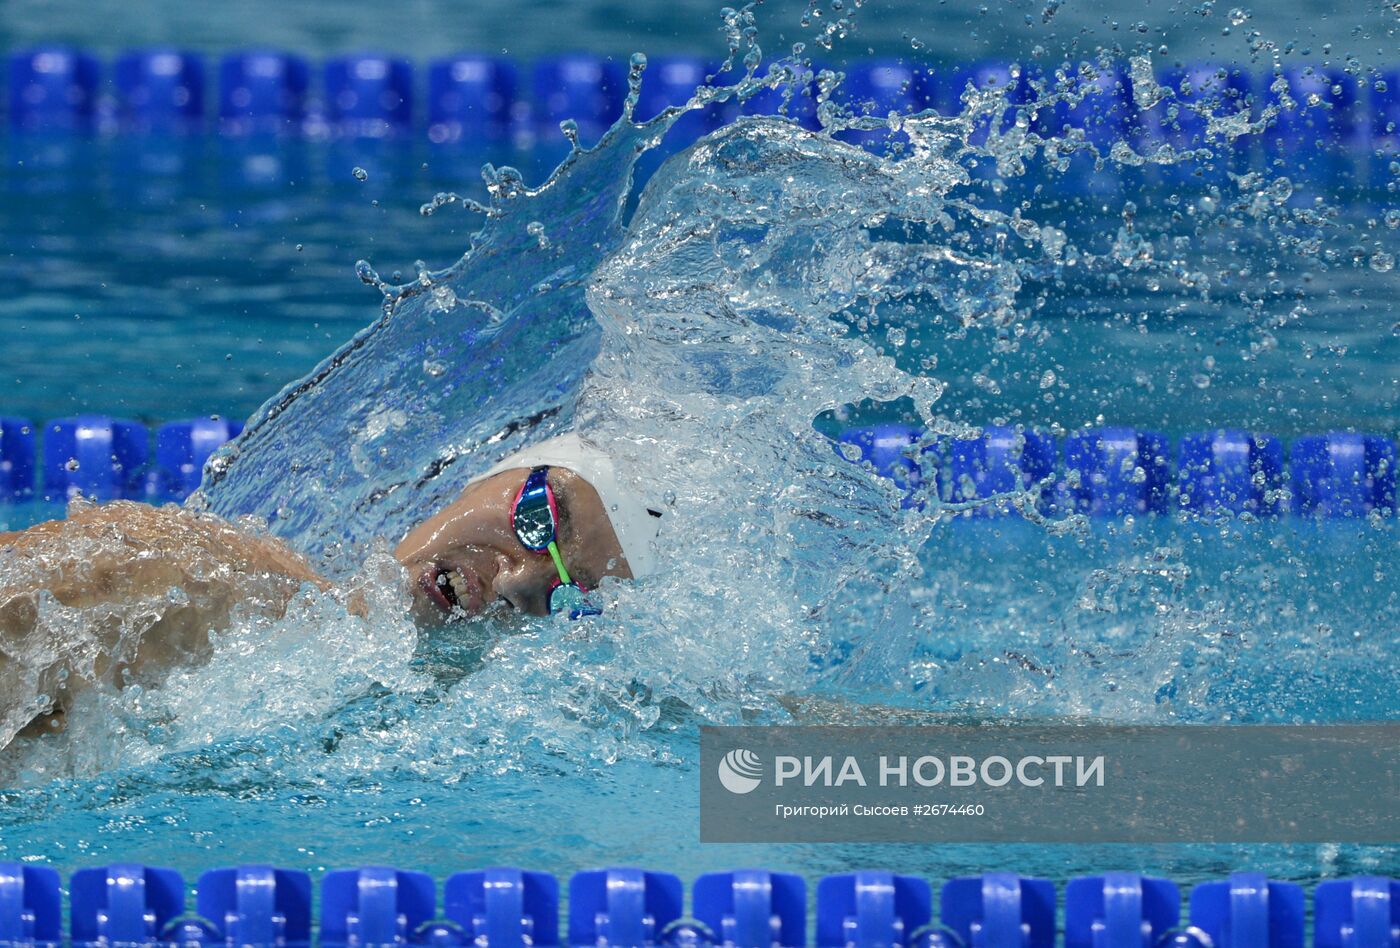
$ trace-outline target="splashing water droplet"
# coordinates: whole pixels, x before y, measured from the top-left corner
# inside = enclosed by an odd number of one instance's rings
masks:
[[[459,305],[459,300],[451,287],[444,284],[434,285],[425,307],[429,312],[444,313],[449,312]]]
[[[359,181],[363,182],[367,180],[369,176],[367,170],[361,167],[357,166],[352,169],[352,175]]]
[[[355,272],[358,279],[362,282],[368,285],[378,286],[382,285],[382,280],[377,272],[368,261],[363,259],[356,262],[355,267]]]
[[[459,202],[459,196],[452,192],[438,192],[430,201],[423,204],[420,208],[420,213],[424,216],[432,216],[438,209]]]
[[[536,239],[538,246],[542,249],[547,249],[551,246],[551,242],[546,234],[544,225],[538,221],[532,221],[527,224],[526,230],[528,234]]]
[[[559,127],[561,132],[570,143],[573,149],[576,150],[580,148],[579,137],[579,127],[577,121],[571,118],[559,121]]]

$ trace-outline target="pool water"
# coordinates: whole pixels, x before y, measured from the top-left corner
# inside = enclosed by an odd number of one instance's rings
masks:
[[[3,854],[69,868],[126,859],[177,867],[191,877],[209,866],[263,861],[312,871],[383,861],[444,876],[468,866],[503,864],[545,868],[559,875],[610,863],[666,867],[686,878],[742,864],[819,875],[871,866],[941,879],[1003,869],[1056,880],[1121,866],[1191,884],[1244,868],[1302,882],[1399,870],[1393,846],[1317,845],[698,845],[697,715],[680,707],[628,706],[625,693],[603,702],[589,696],[587,677],[599,663],[635,664],[624,638],[549,628],[508,644],[516,657],[483,658],[497,636],[456,630],[421,643],[410,687],[372,684],[348,666],[337,683],[356,696],[329,716],[275,717],[306,668],[268,674],[277,661],[329,661],[342,646],[283,648],[242,670],[270,689],[262,701],[245,700],[252,733],[187,734],[194,746],[168,753],[130,704],[120,747],[92,748],[105,773],[54,780],[30,773],[4,795]],[[929,572],[919,594],[937,618],[936,633],[910,641],[878,629],[849,630],[853,650],[907,649],[908,688],[884,697],[895,707],[927,709],[931,720],[1088,714],[1120,721],[1298,722],[1387,719],[1400,683],[1394,664],[1393,526],[1149,523],[1054,539],[1027,524],[954,522],[936,531],[921,556]],[[837,666],[819,688],[811,721],[844,720],[883,688]],[[516,663],[536,666],[527,688],[505,695],[512,714],[471,707],[511,684]],[[543,730],[526,706],[553,701],[560,716]],[[462,675],[483,676],[478,692],[461,693]]]
[[[374,317],[378,296],[354,277],[354,261],[371,258],[383,275],[412,274],[415,260],[442,265],[459,256],[480,220],[452,205],[426,218],[421,206],[440,190],[485,198],[478,170],[486,162],[519,166],[535,181],[544,178],[559,149],[520,151],[503,144],[471,152],[412,143],[283,143],[271,149],[211,137],[175,142],[182,160],[162,176],[143,175],[133,190],[124,171],[163,146],[129,139],[44,141],[11,136],[1,182],[8,208],[0,224],[15,283],[0,308],[10,390],[4,413],[39,420],[95,411],[151,423],[215,413],[243,419]],[[919,353],[917,334],[907,351],[935,359],[939,377],[950,384],[947,413],[970,424],[1006,421],[1071,429],[1103,417],[1107,423],[1179,431],[1227,426],[1291,435],[1337,428],[1394,432],[1400,425],[1400,316],[1392,306],[1400,271],[1376,273],[1369,260],[1400,239],[1391,172],[1382,164],[1342,154],[1342,171],[1330,180],[1304,171],[1280,209],[1294,215],[1316,194],[1328,194],[1334,219],[1311,229],[1300,220],[1282,231],[1266,215],[1237,221],[1230,209],[1255,200],[1263,183],[1243,189],[1212,165],[1212,174],[1115,168],[1068,177],[1034,171],[1013,181],[1013,199],[1032,200],[1041,220],[1087,247],[1112,239],[1123,224],[1124,203],[1136,204],[1135,231],[1154,249],[1158,272],[1136,278],[1088,267],[1076,272],[1076,292],[1047,293],[1019,334],[1038,333],[1034,350],[1013,353],[993,329],[948,327],[936,311],[919,327],[932,345],[957,330],[959,344]],[[1314,232],[1347,235],[1346,259],[1319,257],[1312,269],[1275,252],[1278,240],[1300,241]],[[1238,295],[1260,296],[1274,313],[1260,321]],[[1267,157],[1252,155],[1253,168],[1270,170]],[[273,170],[248,171],[270,155]],[[363,182],[352,171],[370,167]]]
[[[1130,721],[1335,721],[1394,717],[1400,618],[1396,521],[1378,517],[1342,522],[1139,516],[1052,531],[1011,518],[929,521],[907,597],[892,613],[877,599],[881,575],[863,575],[809,654],[802,631],[769,621],[750,585],[719,606],[664,594],[665,617],[606,625],[469,623],[414,639],[388,603],[364,626],[318,602],[284,625],[249,623],[224,638],[210,668],[180,674],[164,693],[97,696],[83,744],[30,748],[9,766],[0,800],[0,859],[41,859],[63,868],[123,859],[197,870],[216,863],[267,862],[315,871],[376,861],[446,873],[471,866],[514,863],[558,873],[617,862],[665,867],[686,876],[746,863],[816,875],[870,865],[937,878],[1001,869],[1053,878],[1123,866],[1189,883],[1245,866],[1288,880],[1400,871],[1393,846],[723,846],[698,844],[697,725],[778,720],[787,681],[816,702],[815,720],[858,720],[874,705],[952,717],[1091,717]],[[1179,434],[1226,425],[1285,436],[1344,428],[1394,435],[1400,420],[1398,274],[1374,261],[1398,247],[1391,172],[1365,164],[1356,174],[1270,191],[1278,169],[1260,181],[1132,169],[1065,177],[1036,168],[1011,182],[972,184],[978,200],[1061,230],[1084,264],[1017,268],[1020,286],[969,290],[963,299],[1015,298],[1014,312],[977,311],[964,321],[930,291],[844,313],[852,337],[883,347],[898,368],[946,383],[935,412],[947,424],[1011,423],[1062,431],[1112,423]],[[120,139],[65,146],[42,161],[6,162],[4,239],[20,282],[0,305],[5,373],[15,379],[3,411],[42,419],[94,409],[152,423],[211,412],[245,417],[378,315],[379,295],[354,279],[352,262],[370,257],[381,274],[454,261],[482,221],[452,208],[424,217],[418,207],[448,180],[459,191],[468,172],[425,150],[399,156],[318,145],[295,149],[268,185],[238,184],[239,159],[206,140],[181,143],[181,169],[157,179],[115,171],[144,159]],[[838,413],[843,424],[918,416],[906,398],[874,399],[874,387]],[[1015,240],[989,226],[964,248],[1015,255]],[[634,287],[615,272],[591,301],[604,310]],[[487,156],[538,171],[552,163],[529,155]],[[642,241],[608,263],[656,259]],[[619,613],[634,620],[645,607],[622,590]],[[725,634],[767,655],[730,656]],[[1323,194],[1336,213],[1318,217],[1310,194]]]
[[[218,413],[242,419],[373,317],[378,297],[353,277],[353,263],[373,256],[386,271],[410,271],[415,258],[445,262],[459,255],[479,222],[451,209],[427,220],[419,207],[439,189],[480,190],[479,167],[485,160],[523,164],[513,152],[473,156],[454,153],[452,164],[406,147],[377,164],[367,154],[300,143],[279,143],[269,148],[201,136],[169,143],[12,137],[5,144],[3,242],[17,283],[2,305],[7,372],[13,376],[4,411],[37,420],[94,410],[148,422]],[[180,157],[161,174],[133,173],[152,152]],[[352,174],[362,164],[374,170],[364,182]],[[404,244],[389,235],[417,234]]]

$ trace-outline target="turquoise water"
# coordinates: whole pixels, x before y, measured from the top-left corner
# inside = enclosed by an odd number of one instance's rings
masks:
[[[443,188],[485,196],[475,170],[486,160],[540,170],[541,159],[500,146],[477,154],[439,153],[421,144],[393,154],[387,171],[360,183],[351,172],[368,158],[354,146],[288,145],[283,171],[269,183],[242,177],[248,151],[213,138],[192,144],[191,171],[149,185],[155,196],[125,193],[114,170],[141,148],[127,139],[61,145],[69,167],[42,171],[17,164],[42,148],[21,138],[8,141],[2,184],[8,197],[0,234],[13,265],[12,290],[0,303],[9,390],[3,411],[37,420],[96,410],[152,423],[212,413],[245,418],[288,381],[301,375],[373,317],[378,296],[353,277],[354,260],[371,257],[385,274],[412,273],[414,260],[447,261],[458,255],[478,221],[452,209],[425,219],[420,205]],[[974,328],[937,352],[939,376],[952,386],[945,411],[972,425],[1002,419],[1070,428],[1096,420],[1176,432],[1221,425],[1254,428],[1285,436],[1337,428],[1394,432],[1400,425],[1400,334],[1393,302],[1400,274],[1369,271],[1366,251],[1395,245],[1393,195],[1364,160],[1334,206],[1338,218],[1326,231],[1352,236],[1355,255],[1312,270],[1275,255],[1275,235],[1266,222],[1210,235],[1181,259],[1196,262],[1225,248],[1236,273],[1213,273],[1268,299],[1276,325],[1260,325],[1237,295],[1217,291],[1207,299],[1154,290],[1151,281],[1085,270],[1076,275],[1076,292],[1047,293],[1035,310],[1038,352],[1007,353],[993,330]],[[1198,238],[1190,218],[1171,220],[1206,196],[1210,187],[1186,175],[1175,183],[1127,171],[1099,177],[1097,194],[1049,176],[1016,184],[1033,191],[1049,222],[1086,244],[1112,242],[1126,200],[1141,205],[1139,227],[1161,245]],[[941,342],[947,331],[936,311],[911,331]],[[1296,315],[1280,304],[1307,286]],[[1056,373],[1052,387],[1041,389],[1045,365]],[[1312,189],[1338,188],[1323,178]]]
[[[65,738],[5,761],[0,857],[43,859],[64,868],[122,858],[195,869],[260,860],[311,870],[387,861],[438,873],[497,862],[568,871],[620,861],[695,873],[749,862],[813,875],[871,864],[935,878],[1002,868],[1055,878],[1122,866],[1191,882],[1245,866],[1296,880],[1400,870],[1393,846],[703,847],[697,841],[696,727],[702,723],[872,720],[882,709],[954,717],[1091,717],[1130,721],[1337,721],[1393,717],[1399,608],[1396,524],[1158,520],[1045,527],[897,510],[888,485],[835,457],[811,423],[820,416],[917,418],[946,428],[1002,420],[1065,430],[1106,422],[1181,432],[1225,424],[1288,435],[1337,427],[1396,433],[1396,272],[1372,263],[1397,245],[1387,166],[1270,190],[1281,171],[1242,141],[1229,150],[1267,173],[1259,181],[1120,168],[1076,176],[988,174],[986,151],[946,158],[965,131],[934,124],[921,131],[931,151],[891,163],[769,122],[733,128],[666,168],[633,216],[622,172],[643,132],[625,128],[540,190],[496,199],[496,217],[417,212],[443,170],[430,154],[352,176],[363,156],[311,148],[287,184],[263,191],[223,185],[213,153],[139,200],[89,163],[8,172],[15,197],[4,235],[26,282],[0,308],[18,412],[42,418],[92,408],[154,421],[215,410],[255,418],[205,499],[221,513],[256,513],[335,574],[376,593],[368,620],[355,619],[331,596],[300,604],[283,622],[244,621],[222,638],[212,663],[144,693],[94,694]],[[392,567],[373,548],[524,436],[507,423],[538,415],[533,433],[573,419],[673,492],[688,566],[643,584],[608,588],[608,620],[587,625],[480,620],[418,637],[402,618]],[[349,272],[363,256],[383,275],[390,310],[303,394],[273,396],[377,316],[381,298]],[[444,268],[407,290],[416,258]]]
[[[452,0],[409,0],[391,7],[363,0],[336,3],[316,0],[290,6],[267,0],[202,10],[174,0],[146,0],[132,5],[113,0],[17,0],[0,10],[0,44],[9,47],[60,39],[103,51],[133,46],[175,44],[213,50],[255,46],[322,52],[352,52],[370,48],[418,56],[447,55],[463,49],[501,50],[522,58],[576,48],[623,59],[637,48],[652,54],[715,55],[720,6],[705,0],[680,0],[662,5],[635,3],[480,2],[467,11]],[[949,61],[995,58],[1024,60],[1036,54],[1047,62],[1091,57],[1100,48],[1123,51],[1167,45],[1168,55],[1185,59],[1245,59],[1252,32],[1298,55],[1392,59],[1394,14],[1385,4],[1352,3],[1331,7],[1301,0],[1264,4],[1115,0],[1089,5],[1013,0],[998,4],[963,2],[929,3],[919,0],[846,3],[859,25],[847,42],[837,44],[837,53],[905,56],[917,40],[919,53]],[[816,31],[799,25],[808,0],[768,0],[758,11],[769,47],[811,38]],[[1270,50],[1260,49],[1259,62],[1267,63]],[[819,29],[835,17],[815,20]]]
[[[40,420],[92,409],[148,421],[217,413],[245,418],[282,385],[309,370],[328,351],[371,319],[377,300],[352,275],[356,258],[383,255],[385,271],[410,268],[416,258],[443,260],[457,256],[477,222],[459,214],[423,219],[418,207],[436,191],[451,186],[468,192],[483,160],[521,163],[515,154],[457,155],[441,162],[426,148],[372,164],[364,152],[291,143],[269,152],[212,137],[177,143],[184,163],[168,176],[137,176],[145,184],[133,192],[122,172],[140,164],[146,146],[127,140],[46,142],[15,136],[5,142],[3,241],[15,281],[0,310],[6,346],[6,371],[13,376],[4,411]],[[270,178],[250,177],[244,169],[263,153],[279,160]],[[362,183],[352,173],[358,163],[371,164],[376,173]],[[51,167],[34,166],[48,152]],[[397,234],[416,235],[399,244]]]
[[[191,877],[209,866],[264,860],[313,872],[367,862],[387,862],[446,875],[465,867],[510,863],[557,872],[627,862],[667,868],[689,879],[704,871],[754,864],[810,875],[874,866],[941,879],[996,869],[1053,878],[1123,867],[1193,883],[1245,867],[1296,881],[1400,871],[1393,847],[1197,845],[699,846],[695,714],[672,705],[647,722],[614,697],[581,705],[589,676],[628,649],[625,641],[544,630],[523,637],[518,660],[538,664],[541,680],[507,694],[515,714],[473,705],[514,677],[505,671],[473,698],[459,693],[462,677],[480,668],[489,637],[433,636],[411,664],[432,683],[399,693],[345,676],[340,685],[356,695],[332,714],[263,722],[260,732],[221,738],[176,752],[148,754],[137,740],[126,748],[136,759],[98,776],[48,781],[6,792],[0,840],[6,858],[40,858],[64,869],[130,858],[180,868]],[[1393,629],[1374,620],[1396,615],[1393,582],[1365,580],[1395,541],[1355,526],[1309,532],[1291,526],[1151,527],[1126,535],[1052,539],[1030,526],[953,523],[935,532],[923,556],[930,569],[924,596],[940,616],[938,634],[889,645],[910,648],[911,695],[885,698],[943,713],[993,715],[1094,705],[1115,718],[1158,720],[1165,710],[1189,720],[1362,720],[1394,714]],[[810,694],[829,697],[880,691],[839,668]],[[565,725],[540,734],[527,705],[561,704]],[[857,648],[880,648],[879,630],[850,630]],[[287,674],[286,688],[311,674],[304,667]],[[587,754],[576,747],[579,730],[588,735]]]

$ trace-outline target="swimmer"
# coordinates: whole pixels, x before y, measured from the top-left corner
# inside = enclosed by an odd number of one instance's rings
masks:
[[[62,728],[64,712],[76,691],[99,681],[118,686],[155,683],[164,669],[208,658],[210,630],[226,627],[235,609],[279,617],[305,584],[326,591],[334,585],[280,539],[246,530],[213,515],[120,501],[75,507],[68,518],[0,535],[0,560],[6,580],[0,587],[0,748],[28,721],[28,734]],[[453,502],[407,532],[393,552],[409,576],[413,618],[418,625],[431,626],[499,607],[539,616],[555,613],[578,617],[598,611],[587,593],[607,577],[638,578],[657,569],[653,543],[662,520],[662,506],[646,502],[622,484],[608,455],[572,432],[510,455],[468,483]],[[103,615],[90,638],[67,642],[61,623],[65,608]]]
[[[590,610],[586,593],[608,575],[628,579],[649,575],[657,568],[652,544],[662,519],[662,505],[646,503],[621,483],[610,456],[571,433],[542,443],[503,460],[470,483],[453,503],[407,533],[394,552],[414,582],[416,620],[428,624],[452,612],[478,613],[494,601],[533,615]]]

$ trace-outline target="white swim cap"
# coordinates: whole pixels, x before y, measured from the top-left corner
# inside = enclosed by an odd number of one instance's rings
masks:
[[[620,481],[612,457],[575,433],[570,432],[532,445],[506,457],[469,483],[474,482],[510,469],[535,467],[545,465],[570,469],[589,483],[599,495],[623,553],[634,577],[640,578],[656,571],[658,564],[653,544],[661,526],[663,510],[661,505],[648,503]]]

